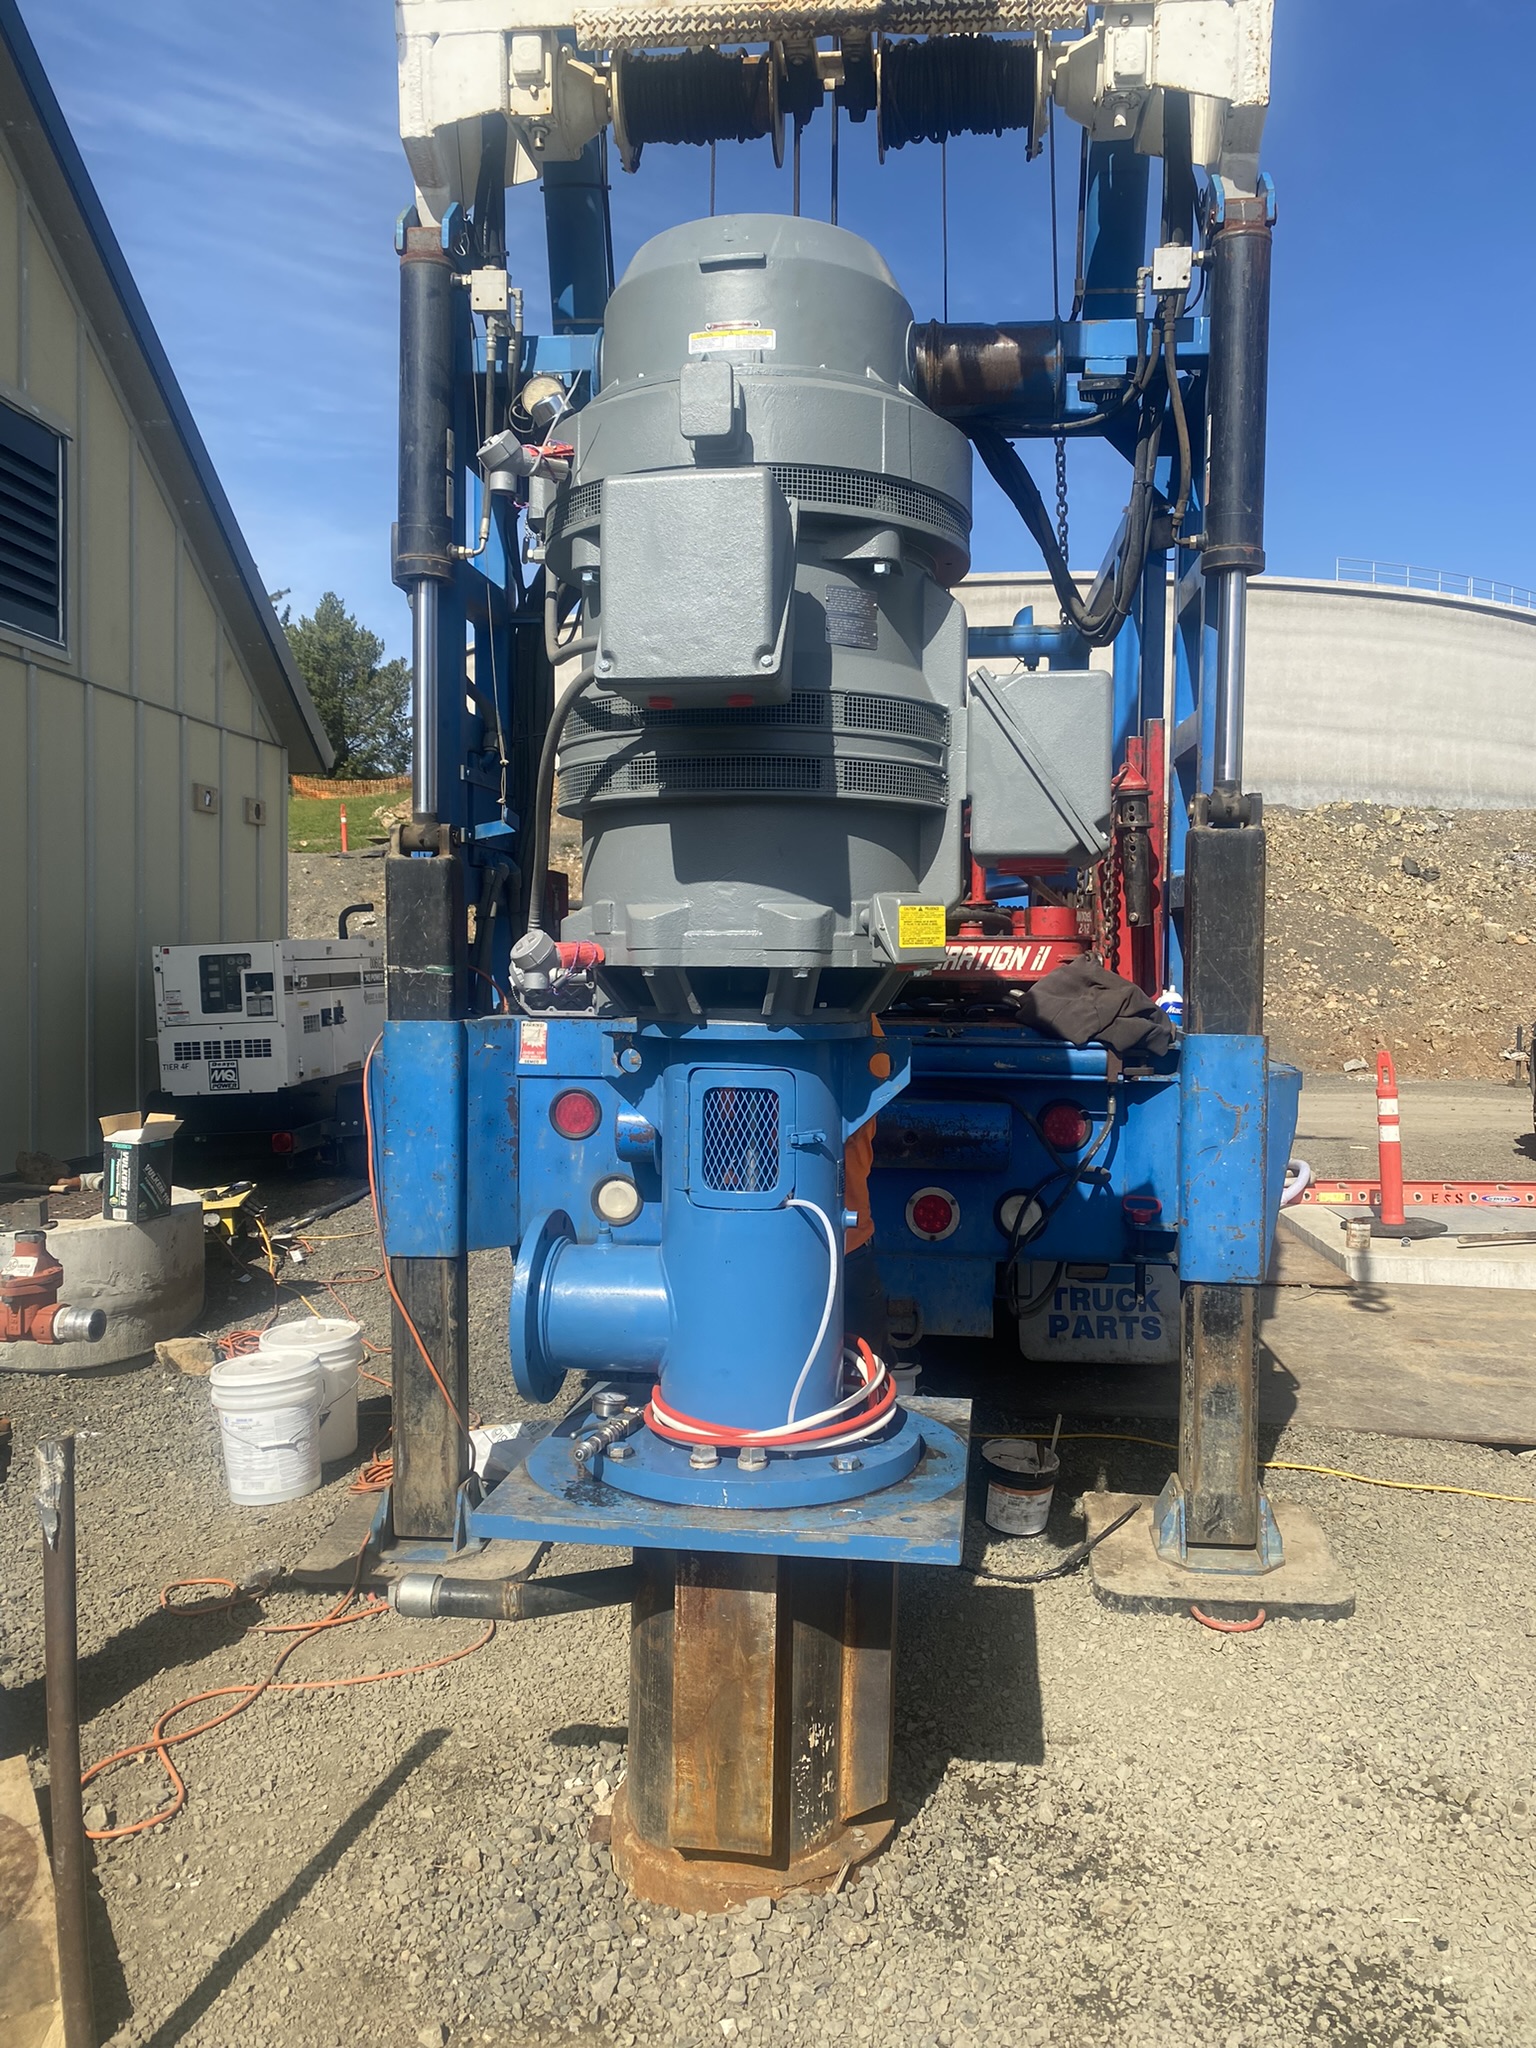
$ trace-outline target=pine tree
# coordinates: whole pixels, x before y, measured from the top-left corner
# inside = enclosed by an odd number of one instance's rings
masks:
[[[410,677],[408,663],[399,658],[384,662],[384,643],[350,614],[337,594],[327,591],[311,613],[294,622],[286,608],[282,619],[293,653],[335,753],[333,774],[362,779],[408,772],[411,758]]]

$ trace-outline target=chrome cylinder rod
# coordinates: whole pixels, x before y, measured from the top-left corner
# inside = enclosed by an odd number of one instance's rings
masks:
[[[1218,578],[1216,704],[1213,782],[1241,785],[1243,769],[1244,697],[1245,692],[1247,576],[1240,570],[1226,570]]]
[[[413,730],[412,807],[416,818],[438,816],[438,613],[439,589],[435,580],[423,579],[416,583],[413,594]]]

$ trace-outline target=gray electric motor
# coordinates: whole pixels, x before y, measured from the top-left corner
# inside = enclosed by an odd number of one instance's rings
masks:
[[[584,592],[584,633],[597,636],[596,679],[568,718],[560,758],[559,807],[584,823],[584,902],[563,933],[604,946],[608,987],[626,1007],[649,1014],[836,1017],[862,1013],[888,998],[899,967],[940,957],[944,908],[962,894],[961,806],[965,792],[965,617],[948,589],[969,567],[970,446],[914,394],[909,359],[911,312],[877,253],[853,234],[806,219],[740,215],[681,225],[644,245],[609,301],[598,396],[577,416],[574,473],[550,513],[546,555],[558,575]]]

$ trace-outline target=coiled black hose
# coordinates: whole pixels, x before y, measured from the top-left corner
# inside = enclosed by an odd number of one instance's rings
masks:
[[[1032,42],[984,36],[953,36],[924,41],[886,41],[881,48],[879,63],[879,112],[881,143],[885,150],[899,149],[916,141],[942,142],[962,133],[1001,135],[1009,130],[1032,129],[1036,84],[1036,54]]]
[[[748,142],[770,134],[774,120],[768,72],[773,58],[707,49],[673,54],[624,54],[618,67],[620,110],[624,136],[635,153],[647,143],[705,145],[721,141]]]

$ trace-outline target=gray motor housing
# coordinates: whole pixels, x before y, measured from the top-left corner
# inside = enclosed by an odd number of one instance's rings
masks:
[[[1022,672],[1000,682],[985,667],[971,676],[969,688],[968,759],[971,852],[975,861],[1050,860],[1065,869],[1089,866],[1101,857],[1109,842],[1113,732],[1113,677],[1108,670]]]
[[[961,813],[965,789],[965,617],[948,589],[968,568],[970,453],[963,435],[927,410],[911,388],[911,312],[876,252],[850,233],[805,219],[740,215],[679,226],[643,246],[608,304],[598,397],[577,416],[574,471],[551,515],[546,559],[584,594],[584,632],[597,638],[596,679],[568,718],[560,755],[559,807],[584,823],[583,902],[563,934],[603,945],[609,991],[628,1008],[667,1015],[846,1016],[887,1000],[899,969],[941,957],[942,909],[963,893]]]

